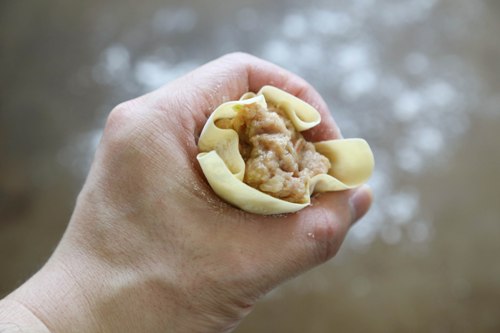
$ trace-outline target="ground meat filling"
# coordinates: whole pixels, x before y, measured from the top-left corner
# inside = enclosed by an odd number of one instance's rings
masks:
[[[316,151],[313,144],[305,140],[302,135],[298,132],[282,110],[271,105],[266,109],[257,104],[237,106],[238,115],[232,119],[221,119],[215,122],[219,128],[233,129],[239,134],[239,150],[246,164],[244,182],[253,187],[274,197],[296,203],[303,203],[307,201],[307,188],[310,178],[316,175],[327,173],[331,165],[328,159]]]

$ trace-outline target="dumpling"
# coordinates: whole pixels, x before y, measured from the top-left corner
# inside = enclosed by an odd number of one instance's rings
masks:
[[[272,86],[264,86],[257,94],[245,93],[240,100],[222,104],[212,113],[203,129],[198,142],[199,153],[197,157],[204,174],[215,193],[228,202],[248,212],[260,214],[275,214],[295,212],[310,205],[310,196],[315,192],[338,191],[356,187],[367,181],[372,172],[374,164],[373,155],[368,144],[362,139],[344,139],[324,141],[315,143],[307,142],[300,133],[317,125],[321,121],[319,112],[310,105],[296,97]]]

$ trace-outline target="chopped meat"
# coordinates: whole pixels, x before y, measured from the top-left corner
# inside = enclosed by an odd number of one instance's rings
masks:
[[[304,139],[300,132],[296,130],[291,121],[282,110],[274,106],[270,106],[266,109],[255,103],[237,107],[237,116],[232,119],[221,119],[215,122],[218,127],[226,129],[230,128],[235,130],[239,136],[239,146],[240,152],[246,164],[244,182],[253,187],[277,198],[296,203],[302,203],[307,201],[307,197],[309,180],[315,175],[327,173],[331,165],[328,159],[316,151],[314,145]]]

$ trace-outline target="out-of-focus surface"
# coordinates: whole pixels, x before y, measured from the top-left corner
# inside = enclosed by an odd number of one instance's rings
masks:
[[[346,137],[364,137],[371,143],[378,164],[371,183],[377,198],[371,213],[354,228],[337,258],[270,293],[235,332],[500,332],[500,199],[498,185],[500,178],[500,5],[499,1],[440,0],[368,0],[295,2],[245,1],[145,1],[141,2],[40,0],[35,2],[2,1],[0,10],[0,297],[13,289],[41,266],[60,239],[87,171],[108,111],[117,103],[158,87],[195,67],[226,52],[241,50],[266,58],[304,76],[323,94]]]

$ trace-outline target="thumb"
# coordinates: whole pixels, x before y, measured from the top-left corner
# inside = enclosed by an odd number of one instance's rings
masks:
[[[370,186],[366,184],[362,185],[362,186],[355,190],[349,201],[351,210],[352,221],[351,225],[353,224],[363,217],[368,211],[371,206],[373,199],[373,194]]]
[[[277,271],[289,274],[289,276],[282,276],[283,280],[299,274],[332,258],[338,251],[349,229],[354,223],[365,215],[372,203],[372,193],[369,185],[364,185],[354,190],[324,193],[312,199],[312,206],[285,218],[286,223],[274,223],[267,221],[273,227],[268,229],[268,247],[267,256],[272,257],[269,261],[277,268],[281,266]]]
[[[311,209],[304,211],[303,222],[303,227],[308,240],[304,249],[298,249],[298,251],[307,251],[311,256],[311,260],[309,264],[313,266],[320,264],[332,258],[338,251],[350,227],[357,221],[364,216],[371,206],[372,198],[372,193],[369,185],[364,185],[357,189],[343,192],[326,193],[313,200]]]

